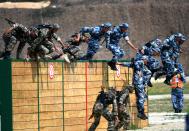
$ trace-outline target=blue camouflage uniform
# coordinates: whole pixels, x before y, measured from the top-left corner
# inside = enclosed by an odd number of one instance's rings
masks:
[[[91,37],[89,41],[88,42],[88,47],[87,54],[82,58],[80,59],[87,60],[91,60],[95,54],[95,52],[96,54],[100,46],[99,43],[101,39],[101,38],[105,37],[105,41],[107,42],[109,38],[109,33],[107,32],[103,33],[105,32],[102,32],[102,28],[105,27],[109,27],[109,28],[111,27],[111,23],[107,23],[103,24],[101,26],[91,27],[86,27],[82,28],[80,32],[81,34],[85,33],[89,33]]]
[[[126,23],[123,24],[119,26],[115,26],[110,33],[110,40],[107,45],[107,48],[112,52],[113,56],[112,61],[116,62],[118,60],[122,58],[125,54],[124,50],[120,48],[119,43],[120,39],[123,38],[126,40],[129,40],[128,33],[129,32],[122,32],[120,28],[123,27],[127,29],[128,28],[128,24]]]
[[[145,82],[149,82],[151,83],[150,80],[152,76],[154,73],[155,72],[160,68],[160,61],[153,56],[157,53],[160,53],[161,44],[161,40],[159,39],[155,39],[145,44],[142,48],[142,50],[145,52],[143,53],[139,50],[136,55],[135,58],[135,60],[139,60],[144,56],[148,56],[148,62],[146,67],[144,68],[149,68],[144,72],[145,74],[144,76]],[[151,84],[149,85],[153,86]]]
[[[167,77],[165,77],[169,80],[170,80],[172,76],[173,76],[176,71],[175,64],[179,62],[178,61],[180,53],[180,44],[177,43],[176,38],[177,37],[181,38],[184,42],[186,39],[186,37],[180,33],[176,33],[168,37],[163,41],[163,45],[161,49],[161,57],[162,63],[164,67],[165,73],[166,71]]]
[[[139,113],[144,113],[144,104],[146,96],[145,89],[145,84],[147,83],[146,80],[147,76],[146,78],[147,75],[151,75],[150,70],[149,71],[145,64],[143,60],[142,61],[143,58],[147,59],[149,58],[145,58],[148,56],[144,56],[140,59],[142,60],[137,60],[134,62],[134,72],[133,83],[135,87],[135,91],[137,98],[137,108]]]
[[[181,88],[172,88],[171,96],[173,108],[175,109],[175,113],[180,113],[182,111],[183,107],[184,98],[183,95],[183,87]],[[181,79],[180,77],[181,81],[185,83],[186,82],[185,77],[185,76],[182,64],[179,63],[176,65],[179,73],[181,77]]]

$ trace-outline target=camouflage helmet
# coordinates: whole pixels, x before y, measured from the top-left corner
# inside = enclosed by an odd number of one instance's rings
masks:
[[[90,33],[83,33],[83,36],[88,38],[92,38],[91,37]]]
[[[176,33],[173,35],[177,38],[179,38],[183,41],[186,41],[187,39],[188,38],[181,33]]]
[[[129,27],[128,23],[124,23],[120,25],[121,28],[128,29]]]
[[[107,23],[104,23],[100,26],[106,28],[109,28],[113,25],[109,22],[105,22]]]
[[[60,25],[56,23],[54,24],[52,24],[52,28],[55,29],[59,29],[60,27]]]

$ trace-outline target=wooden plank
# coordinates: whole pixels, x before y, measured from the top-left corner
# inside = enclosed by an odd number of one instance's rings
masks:
[[[74,103],[82,103],[86,102],[86,98],[85,100],[86,97],[85,96],[81,96],[79,97],[65,97],[64,102],[65,103],[71,103],[69,104]],[[88,102],[95,101],[96,97],[96,95],[91,95],[93,96],[88,96]]]
[[[63,114],[62,110],[61,112],[56,111],[58,112],[40,112],[40,121],[52,119],[62,119]]]
[[[34,129],[38,128],[38,121],[37,120],[35,121],[31,121],[23,122],[25,121],[21,122],[14,122],[13,125],[13,129],[17,130],[18,129],[22,129],[23,130],[24,128],[24,130],[25,131],[25,129],[27,129],[28,128],[32,129],[33,127]]]
[[[29,98],[25,99],[13,99],[13,107],[18,106],[27,106],[25,105],[31,106],[38,105],[38,99],[36,98]]]
[[[61,104],[62,102],[62,97],[41,97],[39,101],[40,101],[40,105],[45,105],[46,104],[51,105],[54,104],[52,105],[57,104]]]
[[[37,63],[35,62],[12,62],[12,68],[17,67],[27,67],[32,68],[33,67],[37,67]]]
[[[74,104],[64,104],[64,111],[78,110],[82,110],[86,109],[86,103],[76,103]],[[87,103],[88,107],[88,108],[92,108],[94,104],[94,102],[89,102]]]
[[[48,112],[52,112],[61,111],[59,112],[63,111],[63,108],[62,104],[56,104],[52,105],[40,105],[40,112],[44,112],[42,111]]]
[[[38,128],[35,129],[33,128],[29,129],[14,129],[14,131],[38,131]]]
[[[13,83],[12,86],[12,90],[15,91],[19,91],[24,90],[29,91],[33,91],[37,90],[37,83],[26,83],[28,84],[24,83]]]
[[[80,82],[74,81],[76,82],[64,82],[64,87],[65,91],[67,89],[77,89],[75,88],[80,89],[85,89],[86,88],[86,84],[85,86],[86,82],[85,81],[81,82]],[[101,87],[102,85],[102,81],[94,82],[91,81],[87,83],[89,88],[96,87],[102,88]]]
[[[27,75],[29,76],[12,76],[12,82],[13,84],[18,83],[33,83],[37,82],[37,75],[31,75],[33,76]]]
[[[58,127],[63,125],[63,119],[51,119],[47,120],[41,120],[40,122],[40,126],[41,128],[45,127],[49,127],[53,126],[54,127]]]
[[[79,96],[86,95],[85,89],[79,89],[75,88],[77,89],[70,89],[64,90],[64,94],[66,95],[64,95],[65,97],[70,96]],[[89,88],[88,91],[88,95],[96,95],[96,97],[101,90],[101,88],[99,87],[95,87],[97,88]]]
[[[63,82],[62,84],[62,80],[61,82],[55,82],[57,81],[53,82],[40,82],[39,84],[39,88],[43,90],[62,90],[63,87],[62,86]]]
[[[12,98],[14,99],[18,99],[31,98],[37,98],[37,90],[35,91],[30,91],[32,90],[28,91],[24,91],[20,90],[22,91],[13,91],[12,94]]]
[[[28,114],[38,113],[38,106],[21,106],[19,107],[13,107],[13,114],[25,114],[23,113]]]
[[[16,122],[24,122],[37,121],[38,119],[38,113],[34,113],[36,114],[13,114],[13,121]]]
[[[40,97],[54,97],[52,96],[58,97],[63,95],[62,92],[62,90],[46,90],[42,89],[44,90],[40,90]]]
[[[60,127],[42,127],[41,126],[40,131],[63,131],[63,126],[58,126]]]

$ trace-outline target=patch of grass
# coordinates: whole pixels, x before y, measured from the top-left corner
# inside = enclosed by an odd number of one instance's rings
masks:
[[[149,100],[149,112],[174,112],[174,108],[173,110],[171,99],[162,99],[160,100]],[[189,105],[189,100],[185,99],[187,100],[184,100],[184,105],[183,112],[187,112]]]
[[[148,88],[148,95],[155,95],[166,94],[170,94],[171,93],[171,89],[170,86],[166,85],[162,83],[154,83],[153,86],[154,87]],[[184,92],[183,90],[184,94],[189,94],[189,82],[188,82],[184,84]]]

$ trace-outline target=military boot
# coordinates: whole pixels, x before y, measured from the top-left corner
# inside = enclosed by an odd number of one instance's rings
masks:
[[[111,61],[107,63],[110,67],[112,69],[110,70],[114,70],[117,71],[116,62],[112,61]]]
[[[169,76],[167,76],[164,82],[164,84],[171,85],[170,83],[171,77]]]
[[[155,75],[154,79],[156,80],[160,77],[166,74],[163,72],[157,72]]]
[[[150,80],[147,84],[149,87],[153,87],[152,83],[151,82]]]
[[[138,112],[137,117],[143,120],[149,119],[148,118],[144,112]]]

